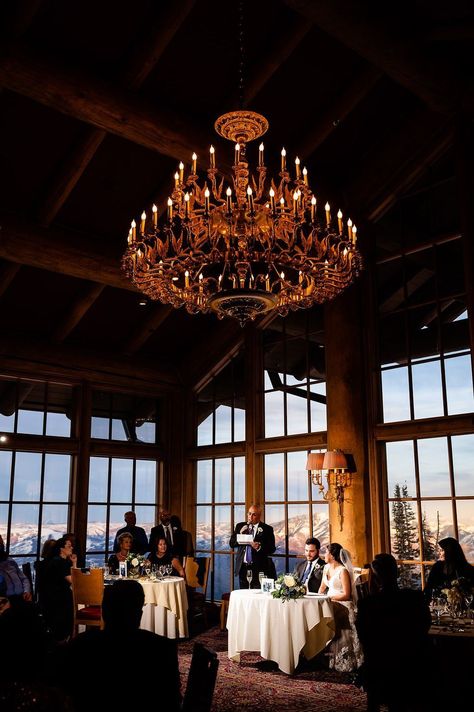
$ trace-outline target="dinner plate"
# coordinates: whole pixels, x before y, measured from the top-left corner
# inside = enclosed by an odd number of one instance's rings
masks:
[[[305,594],[306,596],[311,597],[316,597],[325,599],[329,597],[327,594],[323,594],[314,592],[307,592],[309,593]]]

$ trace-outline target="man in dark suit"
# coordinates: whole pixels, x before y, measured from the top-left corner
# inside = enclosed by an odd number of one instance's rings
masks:
[[[164,539],[167,541],[168,549],[175,553],[174,548],[175,545],[173,533],[173,528],[171,524],[171,513],[165,508],[161,508],[159,515],[159,524],[151,529],[149,541],[150,552],[156,552],[156,548],[159,540]]]
[[[131,534],[133,538],[133,542],[132,547],[133,553],[144,554],[149,551],[148,540],[145,530],[142,527],[136,526],[136,515],[134,511],[129,511],[124,514],[124,519],[127,525],[118,530],[114,542],[114,552],[118,552],[120,548],[118,541],[118,538],[121,534],[126,532]]]
[[[319,557],[320,543],[317,538],[311,537],[306,540],[305,545],[305,554],[306,560],[301,562],[296,565],[294,572],[298,577],[301,582],[306,584],[309,592],[318,593],[321,583],[325,561]]]
[[[261,507],[256,504],[252,504],[249,509],[247,522],[241,522],[237,524],[229,542],[231,548],[239,547],[235,559],[235,575],[239,575],[240,588],[248,588],[247,572],[251,570],[252,574],[251,588],[260,588],[259,572],[263,572],[266,577],[273,576],[274,570],[274,564],[269,557],[275,550],[275,540],[273,528],[261,521]],[[237,538],[241,534],[251,535],[253,539],[250,543],[239,544]]]

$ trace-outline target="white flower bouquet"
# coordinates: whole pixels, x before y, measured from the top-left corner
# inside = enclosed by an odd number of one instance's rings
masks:
[[[281,574],[277,579],[275,585],[275,589],[272,593],[272,597],[281,599],[282,601],[295,600],[302,597],[306,594],[306,587],[295,574]]]

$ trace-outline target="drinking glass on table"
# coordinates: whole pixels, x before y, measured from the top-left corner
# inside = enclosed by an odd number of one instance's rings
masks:
[[[435,621],[434,621],[436,625],[440,625],[440,618],[445,606],[444,600],[440,597],[434,597],[431,602],[431,610],[435,617]]]
[[[260,571],[258,575],[260,585],[261,587],[264,577],[265,579],[265,573],[261,571]]]
[[[253,577],[253,573],[251,569],[247,569],[246,577],[248,582],[249,588],[250,591],[252,579]]]
[[[145,573],[148,579],[149,577],[150,579],[151,569],[150,564],[147,564],[145,568]]]

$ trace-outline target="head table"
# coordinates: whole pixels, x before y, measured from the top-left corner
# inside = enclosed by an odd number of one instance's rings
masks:
[[[227,622],[228,634],[228,657],[235,661],[240,661],[240,651],[257,651],[266,659],[275,661],[283,672],[289,674],[293,673],[298,663],[300,652],[309,660],[323,650],[333,637],[335,629],[332,604],[329,598],[311,595],[298,599],[284,602],[279,599],[272,598],[271,594],[253,590],[234,590],[230,597]]]

